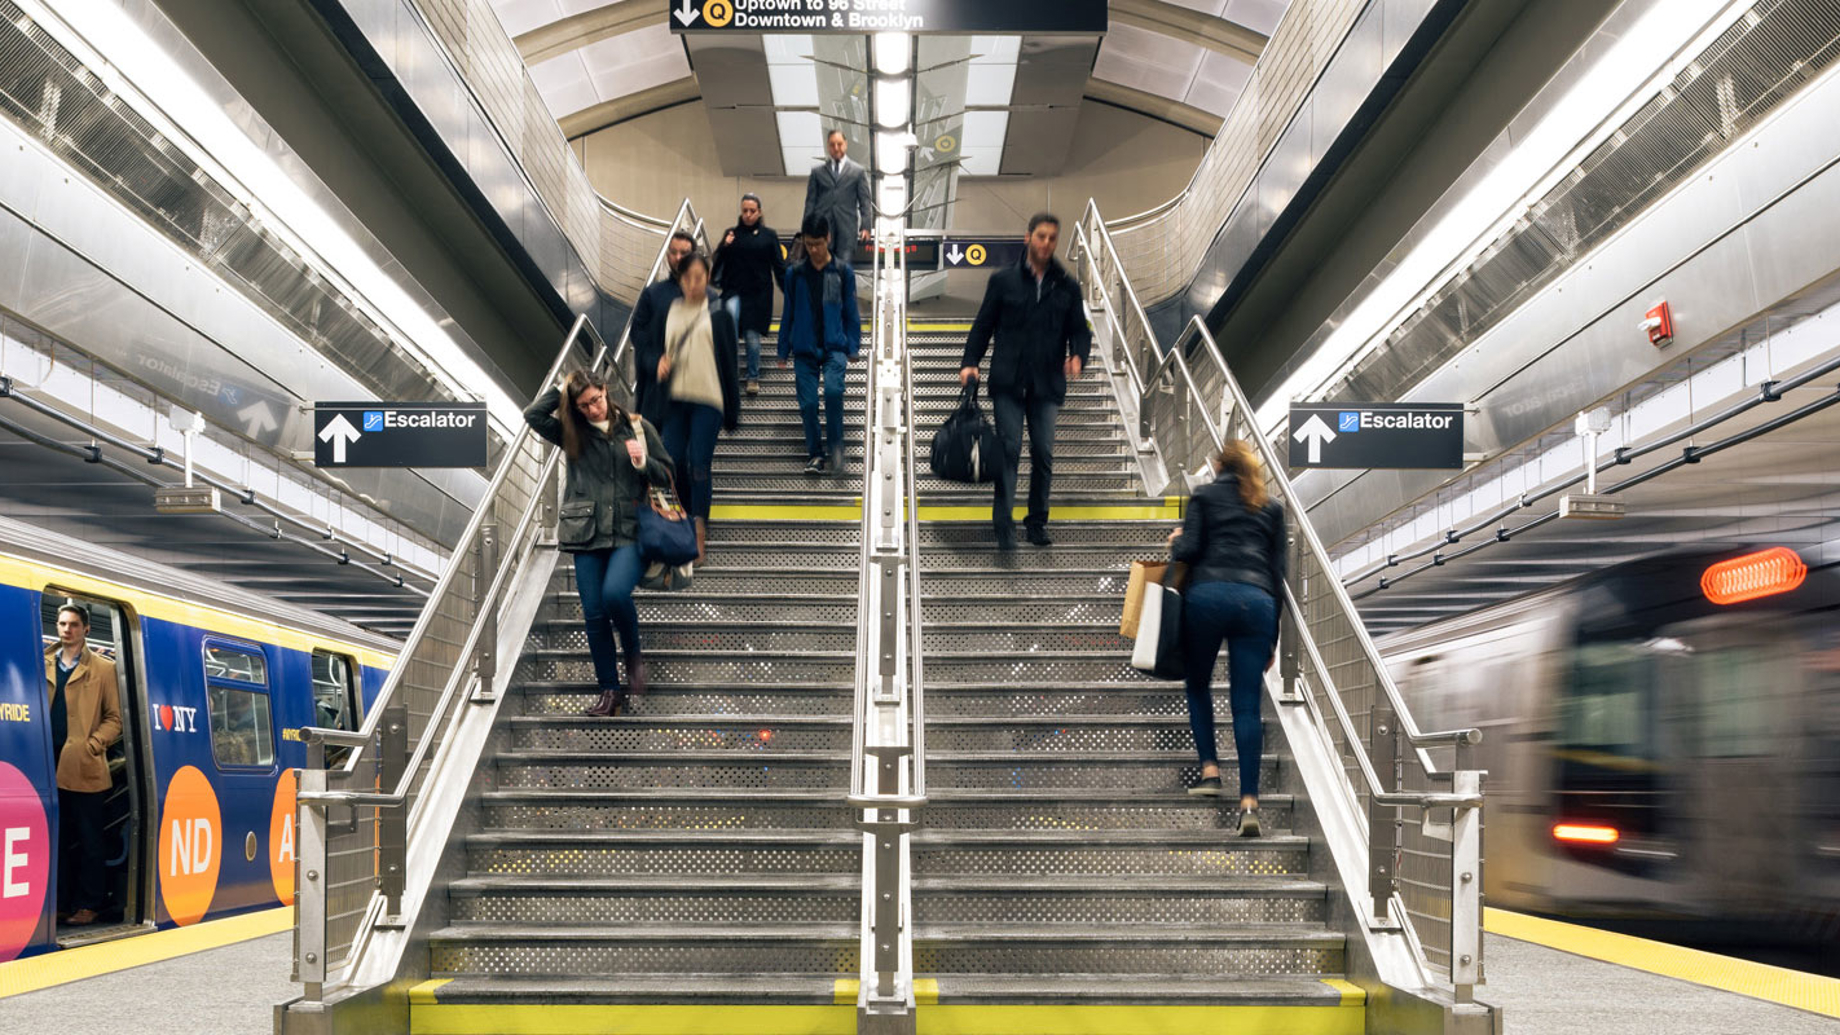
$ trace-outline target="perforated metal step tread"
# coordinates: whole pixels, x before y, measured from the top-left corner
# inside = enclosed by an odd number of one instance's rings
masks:
[[[577,877],[487,875],[463,877],[449,885],[450,894],[461,896],[520,894],[620,895],[770,892],[789,892],[854,895],[860,891],[860,877],[854,874],[808,874],[786,875],[760,874],[709,875],[668,874],[651,876]]]
[[[665,1002],[690,1004],[835,1005],[835,976],[798,973],[672,973],[637,973],[606,977],[565,977],[519,978],[462,974],[431,989],[434,1002],[445,1005],[627,1005]]]
[[[912,835],[913,844],[930,848],[983,847],[998,845],[1061,846],[1073,849],[1097,847],[1172,847],[1185,849],[1252,850],[1308,852],[1310,840],[1302,836],[1282,834],[1252,838],[1228,835],[1216,830],[1160,829],[1099,829],[1079,830],[1075,839],[1065,830],[937,830],[922,827]]]
[[[534,846],[547,847],[620,846],[628,847],[650,845],[672,847],[691,845],[700,850],[770,846],[861,848],[863,835],[853,830],[754,830],[650,829],[644,830],[587,830],[577,831],[511,830],[483,831],[468,835],[465,840],[469,846]]]
[[[1035,974],[1023,976],[919,973],[915,976],[937,980],[940,1003],[1049,1004],[1090,1002],[1123,1005],[1150,1005],[1174,1003],[1261,1006],[1331,1006],[1356,1005],[1363,999],[1359,989],[1344,981],[1333,985],[1326,980],[1340,975],[1273,976],[1268,974],[1243,974],[1224,981],[1220,975],[1158,974],[1132,974],[1122,982],[1118,974]]]
[[[1204,895],[1234,897],[1274,897],[1305,898],[1320,897],[1328,892],[1327,884],[1293,876],[1253,877],[1225,877],[1210,875],[1108,875],[1102,878],[1064,875],[1046,876],[1018,875],[964,875],[914,878],[915,894],[953,892],[995,892],[1020,895],[1037,894],[1145,895],[1149,894]]]
[[[919,942],[980,941],[1013,945],[1028,942],[1064,944],[1071,942],[1101,943],[1125,946],[1136,944],[1177,942],[1187,945],[1298,947],[1342,947],[1346,936],[1319,926],[1288,924],[1241,924],[1227,930],[1211,924],[1178,925],[1090,924],[1076,927],[1057,925],[1026,926],[1009,924],[931,924],[922,922],[915,925],[916,949]]]

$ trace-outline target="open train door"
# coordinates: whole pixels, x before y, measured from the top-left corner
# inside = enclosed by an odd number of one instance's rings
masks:
[[[64,795],[60,794],[55,827],[53,861],[58,896],[56,937],[60,947],[75,947],[143,931],[153,920],[148,850],[148,804],[152,799],[149,778],[151,763],[146,725],[147,699],[143,665],[131,613],[120,603],[47,587],[41,597],[42,644],[47,651],[58,645],[58,609],[71,602],[84,606],[90,614],[89,647],[115,663],[122,733],[106,754],[111,783],[100,802],[101,861],[86,864],[100,866],[105,899],[96,922],[80,926],[69,925],[71,883],[79,865],[75,824],[66,821]],[[48,681],[44,687],[47,715],[56,686]]]

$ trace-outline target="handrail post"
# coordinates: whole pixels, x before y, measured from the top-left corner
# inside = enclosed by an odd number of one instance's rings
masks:
[[[401,926],[401,900],[405,882],[407,817],[405,808],[379,808],[379,890],[385,900],[384,919],[380,926],[388,927]],[[400,784],[408,759],[408,714],[406,702],[392,702],[386,709],[381,732],[380,757],[383,788],[394,788]],[[424,730],[423,736],[432,736],[434,730]]]
[[[486,524],[481,527],[475,583],[477,615],[484,627],[476,657],[476,672],[479,683],[473,701],[486,702],[496,699],[493,689],[497,671],[498,609],[496,602],[489,598],[490,585],[498,567],[498,528],[496,524]]]
[[[1450,973],[1458,1002],[1472,1002],[1474,985],[1481,983],[1482,936],[1482,809],[1474,807],[1461,807],[1454,810],[1452,837],[1452,881]],[[1453,771],[1453,792],[1460,795],[1480,795],[1483,772],[1471,769]]]
[[[304,988],[304,1000],[315,1004],[322,1000],[327,971],[327,880],[328,821],[326,806],[310,801],[299,801],[297,805],[296,901],[295,954],[294,969]],[[324,767],[323,748],[315,742],[309,742],[309,766],[300,771],[298,786],[302,793],[325,793],[328,773]],[[315,765],[314,754],[320,755]]]
[[[1294,608],[1284,608],[1281,626],[1279,667],[1281,681],[1280,702],[1297,705],[1303,702],[1303,695],[1299,685],[1300,665],[1299,640],[1302,634],[1301,617]],[[1300,601],[1304,595],[1298,588],[1298,576],[1300,559],[1299,540],[1294,528],[1298,515],[1287,514],[1285,523],[1287,536],[1287,580],[1291,586],[1293,596]]]
[[[1376,928],[1391,928],[1395,924],[1389,913],[1389,906],[1399,888],[1398,872],[1401,820],[1398,808],[1385,806],[1374,795],[1370,795],[1368,805],[1370,892],[1373,906],[1369,924]],[[1396,718],[1389,703],[1383,700],[1376,704],[1372,716],[1372,748],[1370,756],[1383,784],[1381,790],[1389,792],[1398,788],[1400,740]]]

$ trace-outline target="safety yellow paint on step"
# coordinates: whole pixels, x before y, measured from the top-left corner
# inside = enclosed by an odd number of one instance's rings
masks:
[[[412,1007],[419,1005],[434,1005],[439,1002],[436,993],[439,988],[451,982],[449,978],[427,980],[413,987],[409,994],[409,1001]]]
[[[852,1035],[856,1032],[855,995],[847,1005],[772,1006],[737,1004],[596,1004],[450,1004],[411,1006],[409,1035],[577,1035],[584,1032],[620,1035]]]
[[[973,325],[969,323],[919,323],[910,321],[908,327],[909,333],[968,333]]]
[[[1366,1009],[1359,1005],[1288,1006],[1274,1005],[1099,1005],[1091,1004],[1033,1005],[943,1004],[917,1009],[917,1035],[1205,1035],[1245,1032],[1263,1035],[1364,1035]]]
[[[1653,974],[1787,1006],[1840,1019],[1840,980],[1557,921],[1544,919],[1493,908],[1485,908],[1485,929],[1490,933]]]
[[[1148,501],[1141,504],[1051,506],[1050,527],[1053,521],[1104,521],[1181,520],[1182,514],[1179,498],[1171,497],[1159,503]],[[922,505],[919,512],[919,520],[950,522],[990,521],[991,507],[975,505]],[[1027,517],[1027,506],[1017,506],[1013,512],[1014,520],[1021,521]]]
[[[852,505],[754,505],[750,504],[712,505],[710,520],[782,521],[858,522],[862,519],[861,501],[859,497]]]
[[[1342,995],[1341,1004],[1345,1006],[1357,1006],[1365,1004],[1366,994],[1364,989],[1344,979],[1336,978],[1322,978],[1323,983],[1339,991]]]
[[[834,982],[833,1002],[839,1005],[854,1005],[859,997],[860,981],[852,979],[839,979]]]
[[[925,1006],[937,1004],[939,1000],[939,983],[937,979],[916,978],[914,982],[914,991],[916,1006]]]
[[[292,908],[274,908],[50,953],[0,964],[0,999],[217,948],[285,931],[293,926]]]

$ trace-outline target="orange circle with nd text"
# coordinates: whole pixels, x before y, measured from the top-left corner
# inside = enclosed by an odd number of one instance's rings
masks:
[[[295,770],[288,769],[283,771],[276,785],[269,832],[268,855],[272,886],[281,905],[293,905],[295,891],[296,831],[296,803],[297,783]]]
[[[208,912],[218,882],[223,834],[219,803],[210,782],[197,767],[185,766],[178,770],[168,784],[161,817],[158,853],[160,899],[174,922],[182,926],[196,923]]]

